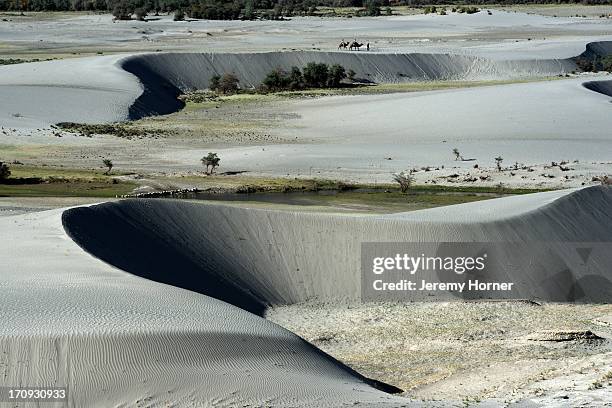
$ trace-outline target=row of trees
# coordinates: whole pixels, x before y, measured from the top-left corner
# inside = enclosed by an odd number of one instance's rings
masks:
[[[408,6],[435,5],[458,5],[465,4],[465,0],[309,0],[0,0],[0,11],[92,11],[117,12],[117,18],[123,18],[133,15],[138,11],[140,16],[152,14],[175,12],[179,10],[191,18],[215,19],[260,18],[277,18],[298,15],[313,14],[317,7],[323,6],[330,7],[358,7],[363,9],[357,14],[370,15],[380,15],[382,7],[407,5]],[[610,0],[472,0],[468,3],[479,5],[502,4],[560,3],[610,4]]]
[[[302,69],[295,66],[288,71],[279,68],[274,70],[267,75],[263,81],[262,85],[267,90],[273,91],[286,90],[296,90],[312,88],[336,88],[340,86],[342,81],[347,78],[353,79],[355,74],[351,69],[347,72],[344,67],[337,64],[330,65],[323,63],[310,62]]]
[[[264,79],[258,90],[264,92],[272,91],[297,90],[323,88],[337,88],[342,86],[342,81],[348,78],[353,81],[355,72],[351,70],[347,71],[343,66],[336,64],[330,65],[323,63],[310,62],[302,69],[296,66],[293,67],[288,71],[278,68],[270,72]],[[236,93],[240,91],[240,86],[238,77],[232,73],[225,73],[222,75],[213,75],[209,81],[209,89],[218,93],[227,95]]]
[[[592,59],[582,58],[577,58],[576,61],[577,66],[583,71],[591,72],[595,72],[604,71],[612,72],[612,55],[608,55],[606,56],[598,56]]]

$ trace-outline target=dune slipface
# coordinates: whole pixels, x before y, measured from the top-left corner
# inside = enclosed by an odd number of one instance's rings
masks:
[[[266,306],[316,300],[325,302],[342,300],[357,301],[361,297],[360,254],[362,242],[558,242],[606,242],[612,240],[612,215],[607,212],[612,204],[612,189],[595,187],[571,192],[551,192],[386,216],[346,216],[268,211],[179,201],[139,200],[70,209],[63,214],[64,225],[70,236],[87,251],[113,265],[140,276],[197,291],[229,302],[259,314]],[[539,265],[517,271],[521,276],[507,276],[507,271],[499,271],[500,276],[486,276],[492,280],[513,280],[516,286],[512,292],[480,294],[465,297],[530,298],[551,301],[602,302],[612,300],[612,286],[608,269],[611,254],[601,251],[592,254],[594,267],[583,275],[565,276],[569,272]],[[433,299],[430,293],[417,292],[406,295],[408,300]],[[437,292],[435,300],[452,299],[457,295],[450,292]],[[114,245],[116,234],[125,238],[121,245]],[[151,255],[144,257],[132,255],[147,250]],[[166,271],[170,269],[176,270],[170,276]]]
[[[48,406],[94,407],[125,406],[340,406],[358,401],[367,406],[398,406],[411,401],[386,393],[399,391],[394,387],[366,379],[286,330],[251,313],[207,296],[142,279],[99,261],[81,250],[62,230],[61,209],[24,216],[6,217],[0,221],[1,257],[11,261],[3,265],[0,283],[0,386],[38,385],[68,387],[68,402]],[[153,241],[141,240],[143,254],[130,256],[153,257]],[[181,260],[164,272],[170,276],[180,272]],[[128,238],[116,235],[117,243],[131,244]],[[90,226],[104,230],[104,225]]]
[[[251,209],[173,200],[131,200],[11,217],[0,219],[1,256],[12,261],[3,268],[0,284],[0,348],[3,374],[0,385],[31,384],[68,385],[70,406],[163,405],[234,406],[238,405],[315,406],[337,406],[359,402],[362,406],[412,405],[411,401],[385,393],[398,389],[364,378],[287,331],[257,316],[268,306],[311,300],[331,302],[358,301],[360,292],[359,251],[361,241],[444,241],[537,242],[606,242],[612,240],[611,220],[612,188],[594,187],[580,190],[549,192],[386,216],[350,216]],[[571,282],[556,282],[547,270],[523,270],[521,275],[507,277],[517,282],[516,296],[549,300],[610,301],[612,295],[609,279],[610,252],[593,254],[594,264],[587,275],[576,275]],[[570,298],[569,292],[581,294],[579,298]],[[452,298],[441,293],[437,299]]]

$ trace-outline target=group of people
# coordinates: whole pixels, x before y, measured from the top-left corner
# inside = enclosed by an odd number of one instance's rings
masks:
[[[364,44],[365,43],[360,43],[355,40],[351,41],[353,42],[345,41],[344,42],[344,38],[339,45],[337,49],[343,49],[356,50],[360,50],[360,49]],[[370,49],[370,44],[368,41],[365,45],[367,51],[371,50]]]

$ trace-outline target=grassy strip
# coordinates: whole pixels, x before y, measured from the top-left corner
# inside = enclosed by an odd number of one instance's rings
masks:
[[[180,181],[184,185],[191,185],[202,190],[210,189],[226,192],[252,193],[261,192],[284,192],[305,191],[309,192],[330,190],[343,191],[350,191],[360,189],[371,189],[383,192],[386,190],[399,193],[399,188],[397,184],[382,184],[350,183],[333,180],[271,177],[262,177],[242,175],[213,175],[211,176],[193,176],[158,178],[158,180],[170,184],[173,180]],[[427,193],[466,193],[498,195],[503,194],[513,195],[518,194],[525,194],[537,192],[550,191],[550,189],[530,188],[512,188],[493,186],[456,186],[424,184],[422,185],[414,185],[405,195]]]
[[[307,98],[342,95],[368,95],[430,91],[445,90],[526,83],[559,80],[565,77],[555,76],[551,77],[544,77],[524,79],[495,80],[483,81],[428,81],[359,85],[336,88],[296,90],[296,91],[261,92],[256,90],[242,90],[232,95],[224,95],[206,90],[200,90],[183,94],[179,98],[187,104],[186,108],[198,108],[213,107],[221,103],[238,103],[259,102],[276,98],[281,99]]]
[[[0,184],[0,196],[30,197],[47,196],[98,197],[112,197],[131,193],[137,184],[118,180],[111,175],[106,175],[99,171],[46,167],[40,167],[17,165],[11,165],[12,174],[9,180],[10,184]],[[19,184],[28,181],[33,181],[30,183]]]
[[[8,185],[0,184],[0,196],[7,197],[92,197],[109,198],[128,194],[134,189],[135,184],[122,182],[115,184],[104,182],[91,182],[71,181],[62,183],[57,182],[38,184],[16,185]]]

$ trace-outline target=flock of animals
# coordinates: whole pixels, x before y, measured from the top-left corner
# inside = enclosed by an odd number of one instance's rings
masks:
[[[364,46],[364,43],[360,43],[355,40],[351,42],[342,40],[338,47],[339,51],[340,49],[344,49],[346,50],[347,48],[352,51],[355,50],[357,51],[361,49],[362,46]],[[371,50],[370,49],[370,46],[369,41],[366,45],[365,43],[367,51]]]

